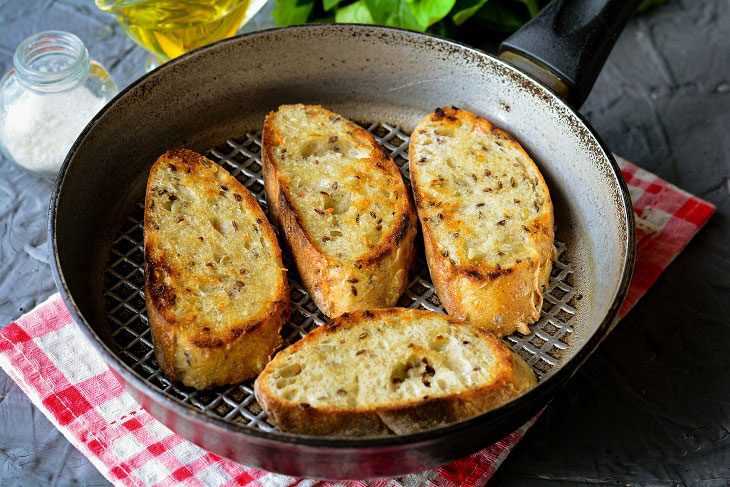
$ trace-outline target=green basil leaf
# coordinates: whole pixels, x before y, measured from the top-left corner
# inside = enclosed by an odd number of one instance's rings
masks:
[[[409,0],[411,10],[421,25],[426,28],[443,19],[455,5],[456,0]]]
[[[460,32],[459,28],[452,22],[447,19],[445,19],[434,24],[428,28],[428,32],[446,38],[457,39]]]
[[[457,26],[462,24],[478,11],[488,0],[457,0],[453,9],[452,20]]]
[[[332,9],[337,6],[340,2],[340,0],[323,0],[323,7],[325,11],[328,11]]]
[[[276,6],[272,12],[272,15],[276,21],[276,25],[280,26],[293,25],[307,23],[310,14],[314,6],[315,0],[276,0]]]
[[[411,10],[408,0],[364,0],[365,3],[373,19],[375,24],[398,27],[415,30],[424,31],[427,26],[421,24]]]
[[[373,24],[374,22],[373,18],[363,0],[359,0],[344,7],[337,9],[335,16],[335,22],[342,23],[354,23]]]
[[[385,25],[389,18],[391,13],[395,11],[400,0],[364,0],[364,2],[376,24]]]

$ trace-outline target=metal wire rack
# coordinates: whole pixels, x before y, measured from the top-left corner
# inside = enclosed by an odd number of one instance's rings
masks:
[[[155,359],[146,310],[143,287],[143,202],[140,202],[122,226],[114,243],[106,270],[105,313],[112,326],[112,335],[117,354],[139,377],[167,396],[187,406],[238,425],[270,431],[274,429],[254,397],[251,381],[232,386],[206,391],[199,391],[172,383],[163,375]],[[527,336],[513,335],[506,338],[510,346],[530,364],[539,379],[549,374],[559,366],[562,354],[569,346],[577,304],[580,298],[572,284],[573,269],[565,259],[565,245],[556,240],[558,254],[545,295],[541,317]],[[244,138],[228,140],[225,144],[209,150],[206,155],[224,167],[253,193],[265,211],[266,207],[260,157],[261,135],[259,131],[247,133]],[[291,292],[292,315],[281,331],[286,345],[292,344],[311,330],[327,321],[309,297],[295,272],[290,272],[289,281]],[[445,312],[432,286],[422,246],[418,249],[415,269],[411,272],[409,285],[397,306]],[[390,153],[409,185],[408,154],[409,135],[396,126],[385,123],[364,125]],[[285,268],[294,269],[286,260],[290,258],[284,253]]]

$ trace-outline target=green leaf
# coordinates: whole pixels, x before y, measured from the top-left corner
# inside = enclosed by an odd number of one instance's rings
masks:
[[[323,0],[323,7],[325,11],[328,11],[332,9],[337,6],[340,2],[340,0]]]
[[[453,9],[452,20],[457,26],[462,24],[478,11],[488,0],[457,0]]]
[[[375,22],[377,24],[385,25],[391,13],[394,12],[398,4],[402,0],[363,0]]]
[[[411,10],[408,0],[363,0],[368,9],[373,19],[375,24],[398,27],[415,30],[424,31],[427,26],[421,24]]]
[[[272,12],[274,18],[277,26],[293,25],[307,23],[310,14],[314,6],[315,0],[276,0],[276,6]]]
[[[447,17],[429,27],[427,31],[428,32],[442,37],[454,39],[458,39],[461,32],[459,27],[457,26]]]
[[[409,0],[411,10],[422,27],[426,28],[443,19],[455,5],[456,0]]]
[[[515,31],[524,24],[527,19],[519,14],[513,9],[508,7],[502,3],[496,2],[488,2],[473,15],[475,19],[490,29],[502,32],[511,32]]]
[[[354,23],[373,24],[374,22],[373,18],[363,0],[359,0],[344,7],[337,9],[335,16],[335,22],[342,23]]]

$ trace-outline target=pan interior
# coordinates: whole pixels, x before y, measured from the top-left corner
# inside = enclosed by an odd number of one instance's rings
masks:
[[[513,134],[537,163],[552,192],[560,253],[546,297],[542,318],[528,337],[512,336],[506,340],[526,358],[544,382],[578,352],[599,327],[614,302],[623,280],[629,228],[621,187],[603,148],[582,122],[565,104],[512,68],[484,54],[453,43],[410,32],[362,26],[335,25],[268,31],[225,41],[172,62],[129,88],[100,114],[73,149],[59,184],[52,233],[59,282],[80,318],[111,353],[114,367],[125,367],[155,389],[193,409],[204,410],[236,425],[271,429],[254,402],[249,383],[222,390],[198,393],[169,384],[157,369],[150,346],[141,287],[141,203],[149,169],[157,157],[168,149],[184,147],[210,154],[248,186],[263,205],[258,133],[266,113],[285,103],[320,104],[351,119],[365,123],[404,168],[408,135],[418,121],[438,106],[454,105],[478,114]],[[289,342],[324,321],[292,275],[293,316],[283,333]],[[422,255],[401,305],[439,309]]]
[[[260,428],[269,432],[275,429],[253,396],[253,379],[237,385],[202,392],[170,382],[163,374],[155,359],[144,299],[143,250],[143,223],[144,203],[140,201],[120,228],[112,246],[106,270],[105,315],[114,328],[111,334],[115,353],[141,378],[154,388],[176,401],[239,426]],[[581,306],[582,296],[573,284],[573,269],[567,258],[566,245],[557,237],[558,256],[545,295],[541,317],[526,336],[515,334],[506,338],[510,346],[526,360],[540,380],[555,372],[564,360],[573,341],[575,315]],[[261,144],[260,131],[253,131],[206,151],[206,156],[222,165],[251,191],[268,214],[261,170],[260,148]],[[284,266],[290,270],[289,275],[292,315],[281,332],[286,345],[290,345],[327,320],[306,292],[288,253],[284,252]],[[416,264],[409,277],[409,285],[397,306],[445,312],[434,290],[427,267],[422,242],[418,239]],[[409,186],[408,153],[409,134],[396,126],[382,122],[362,125],[389,151]]]

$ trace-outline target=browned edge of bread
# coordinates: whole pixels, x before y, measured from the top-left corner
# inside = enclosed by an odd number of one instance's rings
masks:
[[[453,107],[443,107],[426,116],[413,132],[409,149],[411,180],[415,201],[423,233],[425,251],[432,281],[442,304],[450,315],[470,322],[500,336],[510,335],[516,331],[525,334],[530,334],[529,326],[540,318],[544,292],[549,280],[553,260],[557,255],[554,245],[554,219],[552,205],[544,178],[530,157],[511,135],[470,112]],[[414,161],[413,146],[419,139],[419,129],[426,121],[455,122],[461,118],[502,140],[519,150],[534,168],[542,185],[548,195],[548,212],[532,222],[533,230],[529,237],[538,249],[539,259],[526,259],[510,267],[494,267],[482,261],[470,265],[458,265],[450,258],[440,253],[430,221],[424,221],[424,205],[420,194],[417,174],[419,169]]]
[[[311,298],[320,310],[329,317],[334,317],[348,311],[394,306],[408,285],[408,273],[415,255],[413,243],[417,232],[417,216],[409,192],[404,184],[398,167],[371,134],[361,127],[319,106],[307,106],[308,110],[323,112],[330,117],[336,117],[348,125],[353,137],[367,140],[375,148],[376,158],[371,161],[371,170],[383,172],[400,181],[398,205],[394,208],[398,224],[387,233],[376,246],[363,255],[352,265],[340,262],[323,251],[304,227],[301,216],[292,201],[293,194],[288,185],[280,176],[276,160],[272,153],[272,148],[279,143],[276,128],[272,126],[272,118],[275,112],[271,112],[266,118],[262,135],[262,164],[267,200],[273,221],[277,223],[292,254],[301,279]],[[382,284],[375,286],[368,283],[372,281]]]
[[[166,261],[165,255],[158,252],[150,236],[151,223],[147,212],[152,196],[150,183],[146,190],[144,228],[144,251],[145,299],[156,359],[165,375],[171,380],[198,389],[237,383],[257,375],[283,343],[279,332],[290,313],[289,287],[276,234],[253,195],[223,168],[218,168],[227,174],[226,183],[236,198],[240,197],[247,209],[259,219],[265,236],[272,244],[275,259],[281,268],[282,277],[274,293],[274,299],[270,300],[263,312],[243,322],[234,322],[222,329],[213,329],[206,327],[191,329],[170,310],[176,299],[175,286],[166,284],[168,280],[178,283],[188,277],[179,269],[172,268]],[[159,157],[150,171],[149,182],[155,181],[156,172],[174,169],[178,171],[195,172],[201,167],[207,167],[215,163],[193,151],[182,149],[169,151]]]
[[[282,431],[306,435],[355,437],[378,436],[413,433],[443,426],[478,415],[505,403],[531,389],[538,382],[531,368],[503,342],[487,331],[474,327],[473,329],[491,343],[495,352],[496,369],[493,382],[484,386],[471,388],[457,394],[441,397],[397,401],[385,406],[376,408],[360,406],[353,408],[317,407],[306,404],[298,404],[281,399],[268,387],[267,378],[272,370],[268,367],[260,374],[254,385],[256,398],[269,417]],[[404,319],[416,319],[436,314],[455,326],[471,326],[463,321],[432,311],[401,308],[384,308],[346,313],[319,327],[288,348],[288,352],[296,351],[325,334],[335,334],[339,327],[349,328],[355,327],[364,320],[396,315]],[[276,358],[269,364],[275,364]]]

